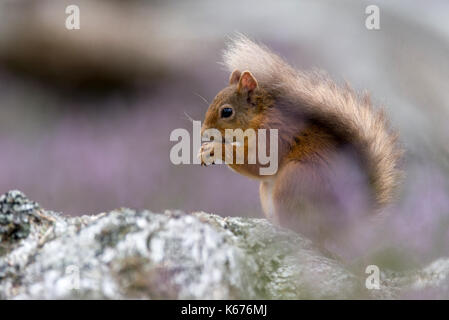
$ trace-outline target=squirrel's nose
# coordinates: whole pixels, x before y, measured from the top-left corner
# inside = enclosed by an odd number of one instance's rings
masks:
[[[208,128],[203,125],[201,129],[201,137],[206,139],[210,139],[210,132],[207,131]]]

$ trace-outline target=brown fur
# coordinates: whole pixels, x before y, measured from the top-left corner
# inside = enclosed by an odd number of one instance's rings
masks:
[[[224,55],[224,63],[231,71],[237,69],[249,69],[257,80],[260,86],[264,88],[276,98],[283,101],[310,119],[314,119],[332,130],[338,136],[354,144],[366,163],[368,176],[375,191],[376,201],[379,207],[385,205],[392,199],[400,177],[400,172],[397,167],[398,160],[403,152],[396,145],[397,136],[388,128],[388,124],[383,112],[374,110],[369,97],[366,93],[362,96],[357,95],[349,86],[339,87],[325,75],[321,73],[306,73],[295,70],[267,48],[255,43],[242,35],[235,38],[230,44]]]
[[[325,224],[325,209],[336,209],[331,195],[333,163],[344,146],[350,145],[357,155],[358,160],[354,161],[355,166],[362,162],[362,169],[372,190],[371,195],[373,208],[380,208],[392,199],[400,175],[396,164],[401,153],[396,144],[396,135],[390,132],[383,112],[374,110],[367,95],[360,97],[348,86],[339,87],[325,76],[321,74],[306,74],[293,69],[280,58],[264,47],[256,44],[245,37],[241,36],[232,42],[224,56],[226,65],[232,73],[230,79],[230,84],[217,95],[206,113],[203,129],[216,128],[224,134],[224,129],[271,128],[279,129],[279,170],[275,176],[267,177],[258,175],[259,164],[229,165],[237,172],[261,180],[260,190],[262,206],[267,216],[273,220],[297,230],[294,221],[306,219],[309,223],[302,221],[300,225],[315,225],[317,233]],[[234,111],[233,116],[228,119],[221,119],[220,111],[223,106],[231,106]]]

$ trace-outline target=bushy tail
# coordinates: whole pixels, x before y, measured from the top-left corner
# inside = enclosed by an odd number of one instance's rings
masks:
[[[396,143],[397,136],[389,130],[387,121],[382,110],[374,110],[369,97],[366,93],[360,97],[347,85],[341,87],[337,85],[326,76],[320,73],[304,73],[294,69],[266,47],[255,43],[243,35],[233,38],[224,54],[224,64],[231,71],[238,69],[242,71],[248,70],[255,76],[260,86],[272,92],[275,97],[281,97],[293,105],[297,106],[304,115],[328,126],[339,135],[355,146],[362,156],[367,167],[370,181],[374,189],[377,205],[382,206],[390,201],[397,186],[400,174],[397,165],[401,152]]]

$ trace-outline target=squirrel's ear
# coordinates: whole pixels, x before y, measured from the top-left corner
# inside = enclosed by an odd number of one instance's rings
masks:
[[[237,84],[239,81],[241,74],[241,73],[238,69],[234,70],[231,74],[229,79],[229,83],[230,85]]]
[[[248,92],[252,91],[258,87],[258,85],[257,81],[253,75],[248,71],[244,71],[240,77],[239,81],[238,90],[240,91],[243,89]]]

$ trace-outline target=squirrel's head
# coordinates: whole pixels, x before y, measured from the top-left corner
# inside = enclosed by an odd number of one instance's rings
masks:
[[[249,128],[258,129],[257,120],[271,103],[270,95],[262,88],[258,84],[256,78],[248,71],[240,72],[238,69],[232,72],[229,81],[229,85],[218,93],[207,110],[201,132],[203,134],[206,129],[218,129],[224,137],[226,129],[240,129],[245,130]]]

